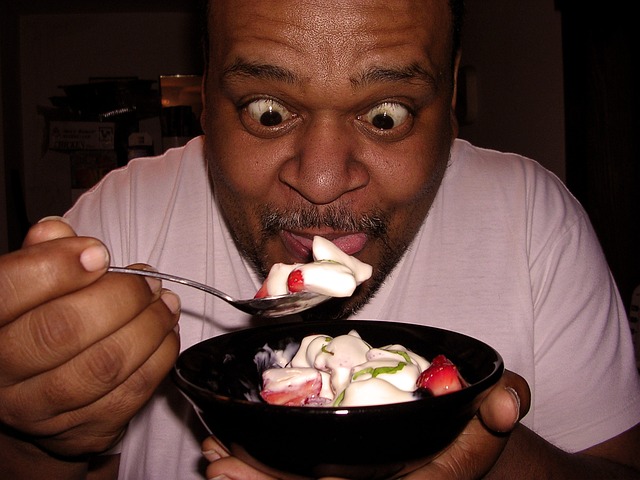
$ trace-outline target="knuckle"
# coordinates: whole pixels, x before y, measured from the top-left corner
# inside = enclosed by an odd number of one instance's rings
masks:
[[[148,360],[133,374],[127,378],[125,387],[132,398],[148,398],[165,377],[172,367],[179,352],[179,342],[176,335],[171,332],[164,340],[160,346]]]
[[[14,322],[4,327],[0,339],[0,385],[6,386],[34,375],[41,371],[49,369],[54,365],[59,363],[68,356],[68,352],[75,352],[79,350],[81,334],[74,315],[55,306],[51,305],[46,308],[42,307],[28,312]]]
[[[7,261],[0,263],[0,291],[2,291],[2,295],[0,297],[0,325],[12,319],[19,314],[18,308],[20,297],[20,289],[16,283],[12,274],[12,269],[3,265]]]
[[[55,408],[57,412],[70,411],[92,403],[114,389],[122,381],[121,377],[127,373],[123,369],[125,351],[110,337],[95,344],[81,354],[47,374],[45,379],[40,382],[40,401]]]
[[[29,323],[31,331],[31,336],[34,340],[34,348],[38,351],[47,356],[52,355],[62,351],[77,351],[81,346],[81,329],[82,323],[79,319],[79,312],[69,304],[61,302],[53,302],[45,307],[38,308],[32,311],[28,315]]]
[[[0,424],[11,431],[31,437],[37,437],[55,435],[59,430],[67,428],[66,424],[60,425],[61,418],[51,409],[51,405],[45,402],[33,403],[34,392],[27,384],[18,384],[8,389],[4,389],[0,398]],[[60,399],[57,399],[55,405],[60,404]],[[44,399],[40,395],[36,395],[40,399]]]
[[[28,402],[22,401],[20,397],[17,393],[18,388],[14,386],[3,388],[0,397],[0,423],[11,428],[18,428],[24,420],[30,416],[30,412],[27,408]]]
[[[84,360],[82,369],[87,371],[81,374],[87,376],[99,391],[109,390],[118,383],[123,369],[126,350],[116,337],[111,336],[104,339],[91,347],[90,354],[86,355]]]
[[[151,393],[154,389],[158,382],[156,376],[160,372],[153,372],[144,368],[139,369],[133,374],[127,378],[124,386],[131,397],[129,398],[133,401],[140,399],[145,399],[150,396]]]

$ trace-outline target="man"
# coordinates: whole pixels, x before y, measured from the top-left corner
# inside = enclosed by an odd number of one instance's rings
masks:
[[[179,351],[176,324],[179,314],[181,349],[210,336],[256,323],[220,301],[177,285],[173,294],[155,282],[105,273],[107,264],[142,263],[212,284],[238,297],[250,297],[273,262],[308,261],[310,236],[320,234],[374,267],[374,275],[351,299],[335,301],[309,315],[398,320],[452,328],[485,340],[502,353],[509,371],[481,405],[480,415],[441,457],[404,478],[550,477],[631,477],[638,474],[640,390],[624,311],[588,218],[562,185],[538,165],[521,157],[477,149],[455,138],[455,74],[458,63],[455,7],[445,0],[395,1],[219,0],[211,6],[204,99],[204,136],[158,159],[134,161],[89,193],[67,214],[69,224],[45,220],[30,230],[22,250],[0,259],[0,288],[6,293],[0,306],[0,419],[3,425],[2,467],[14,476],[80,477],[121,478],[198,478],[199,442],[204,441],[208,478],[266,478],[264,474],[230,456],[202,430],[188,405],[164,377]]]

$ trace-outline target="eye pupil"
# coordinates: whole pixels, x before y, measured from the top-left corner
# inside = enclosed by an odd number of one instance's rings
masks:
[[[394,126],[394,122],[393,118],[385,113],[376,115],[372,120],[371,123],[374,127],[381,129],[392,129]]]
[[[275,126],[279,124],[283,121],[282,115],[270,108],[267,112],[263,113],[260,117],[260,123],[265,126]]]

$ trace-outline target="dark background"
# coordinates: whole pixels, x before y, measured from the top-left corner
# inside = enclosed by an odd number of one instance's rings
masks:
[[[633,289],[640,283],[640,174],[638,96],[638,87],[632,84],[632,35],[637,23],[619,1],[599,3],[559,0],[557,4],[562,14],[566,127],[566,182],[568,187],[584,205],[594,225],[625,303],[629,305]]]
[[[461,136],[482,146],[516,151],[535,158],[557,174],[586,208],[597,232],[626,306],[635,287],[640,283],[640,201],[637,193],[640,180],[638,146],[638,92],[632,83],[632,15],[623,8],[621,0],[593,5],[583,1],[557,0],[468,0],[467,35],[462,43],[468,64],[477,70],[479,115],[461,129]],[[128,12],[195,12],[195,2],[187,0],[113,0],[106,2],[87,0],[18,0],[0,4],[0,73],[2,100],[0,163],[4,162],[4,185],[0,186],[0,234],[6,233],[6,246],[0,241],[0,251],[18,249],[24,233],[31,222],[25,206],[25,166],[22,121],[24,84],[20,69],[21,19],[32,14],[60,14]],[[504,78],[506,72],[514,72],[513,89],[501,87],[485,92],[492,74]],[[508,104],[516,91],[523,104],[503,113],[500,97]],[[201,68],[198,53],[191,50],[184,53],[192,70]],[[197,22],[194,17],[190,35],[197,36]],[[518,93],[520,87],[528,89],[525,94]],[[548,10],[539,15],[541,4]],[[530,63],[525,67],[518,64],[520,60]]]

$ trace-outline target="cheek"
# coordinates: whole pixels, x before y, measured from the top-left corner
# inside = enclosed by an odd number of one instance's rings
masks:
[[[424,174],[427,169],[424,164],[412,170],[407,168],[404,173],[395,177],[393,181],[389,181],[382,191],[381,198],[386,198],[387,203],[381,206],[387,212],[389,224],[389,234],[394,237],[400,237],[408,241],[415,233],[428,212],[435,195],[437,180],[432,176],[428,176]],[[411,176],[405,173],[412,171]]]
[[[380,158],[384,160],[377,163],[375,178],[376,187],[381,208],[389,214],[390,230],[391,234],[409,240],[420,226],[433,202],[448,163],[451,138],[446,136],[425,134],[412,138],[401,146],[397,144],[388,146]]]
[[[387,208],[412,210],[421,203],[430,202],[441,178],[442,168],[447,162],[449,150],[448,145],[444,147],[435,147],[427,142],[413,142],[400,148],[398,145],[390,146],[387,152],[379,152],[379,159],[372,168],[372,176],[381,201],[386,204]]]
[[[223,112],[215,119],[209,118],[205,125],[207,156],[209,160],[209,165],[215,180],[214,184],[218,186],[218,194],[222,187],[238,201],[251,202],[264,201],[277,180],[278,161],[273,154],[274,150],[256,140],[253,136],[246,133],[234,112]]]

